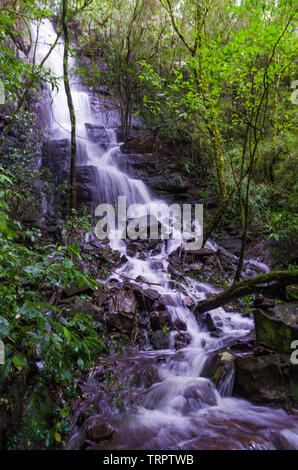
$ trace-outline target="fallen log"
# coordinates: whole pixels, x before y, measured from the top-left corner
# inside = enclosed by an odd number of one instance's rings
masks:
[[[232,301],[251,294],[261,293],[260,294],[272,296],[274,292],[280,289],[280,288],[298,283],[298,269],[292,269],[294,270],[280,271],[272,271],[268,273],[260,275],[254,278],[241,281],[215,296],[209,297],[208,299],[198,302],[194,313],[200,314],[222,306]]]

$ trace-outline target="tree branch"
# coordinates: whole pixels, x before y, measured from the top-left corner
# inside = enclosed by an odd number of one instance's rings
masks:
[[[266,274],[263,274],[254,278],[239,282],[239,283],[229,288],[217,295],[201,301],[197,304],[195,312],[199,314],[209,311],[222,306],[232,301],[250,294],[261,293],[266,295],[271,294],[279,288],[298,283],[298,269],[292,269],[294,270],[282,271],[272,271]],[[267,284],[273,282],[273,284]]]

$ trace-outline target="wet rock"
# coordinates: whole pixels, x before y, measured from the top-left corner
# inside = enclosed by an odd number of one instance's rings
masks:
[[[185,251],[183,248],[179,247],[174,251],[170,254],[170,260],[173,265],[180,265],[183,263],[191,263],[191,266],[188,266],[187,269],[200,269],[204,265],[199,263],[205,263],[206,259],[216,253],[213,249],[203,248],[189,251]]]
[[[162,328],[167,327],[172,327],[172,321],[169,313],[165,311],[156,311],[158,312],[154,312],[150,313],[150,324],[153,331],[161,330]]]
[[[70,436],[66,443],[65,448],[65,450],[76,450],[80,449],[83,445],[85,439],[85,435],[83,432],[79,431]]]
[[[131,169],[143,169],[147,167],[152,167],[156,165],[157,161],[156,157],[151,153],[146,153],[148,154],[120,154],[118,158],[119,163],[119,167],[125,169],[129,171]]]
[[[201,374],[202,377],[206,377],[212,381],[223,396],[227,396],[232,394],[233,386],[234,364],[234,356],[228,352],[221,350],[209,356],[204,364]]]
[[[185,332],[181,332],[175,336],[174,344],[174,348],[177,350],[184,348],[189,345],[191,341],[191,335]]]
[[[298,367],[291,363],[288,355],[275,354],[259,356],[250,355],[235,358],[235,392],[241,396],[257,403],[289,402],[298,403]]]
[[[155,261],[151,261],[150,266],[150,268],[156,271],[158,270],[162,270],[163,268],[163,262],[158,260],[153,260]]]
[[[158,370],[154,366],[147,364],[137,364],[135,369],[133,373],[133,380],[132,385],[138,388],[142,388],[146,389],[150,388],[153,384],[159,382],[160,380],[159,373],[158,375]]]
[[[184,273],[187,273],[187,275],[195,279],[200,279],[206,268],[204,264],[202,263],[197,263],[193,263],[192,264],[183,266],[184,270]]]
[[[144,291],[144,295],[148,298],[153,299],[151,300],[155,301],[160,298],[160,295],[156,290],[152,289],[145,289]]]
[[[148,251],[149,250],[153,250],[157,248],[159,244],[160,246],[161,244],[160,240],[156,239],[151,239],[153,240],[150,240],[147,246]]]
[[[133,257],[135,256],[137,252],[142,251],[144,248],[144,244],[140,242],[132,242],[134,241],[127,243],[126,247],[127,251],[127,255],[131,257]]]
[[[92,246],[98,249],[100,249],[104,248],[104,242],[96,239],[94,239],[89,242]]]
[[[138,319],[138,325],[145,330],[146,330],[146,332],[150,330],[151,326],[150,320],[148,317],[148,316],[147,312],[139,312]]]
[[[42,146],[42,164],[44,168],[48,168],[51,172],[54,177],[55,184],[61,184],[63,180],[67,179],[70,171],[70,143],[68,139],[60,139],[58,140],[53,140],[45,141]]]
[[[158,299],[158,303],[164,307],[171,306],[176,306],[176,300],[172,295],[168,294],[162,294]]]
[[[153,189],[161,191],[166,191],[172,193],[184,193],[191,186],[188,180],[184,180],[180,177],[175,178],[175,175],[172,175],[170,179],[165,175],[158,175],[153,177],[149,178],[148,183]]]
[[[251,258],[259,261],[266,264],[269,268],[273,268],[274,264],[269,247],[274,246],[277,252],[279,252],[278,248],[279,242],[271,237],[270,239],[261,241],[255,244],[255,243],[248,246],[246,252],[246,258]],[[292,250],[288,250],[289,257],[294,254]],[[256,228],[253,230],[257,230],[257,226]]]
[[[161,328],[160,321],[160,317],[158,313],[159,312],[153,312],[150,316],[150,322],[151,328],[153,332],[159,330]]]
[[[143,276],[140,275],[136,277],[135,280],[135,281],[141,283],[145,283],[145,285],[147,281],[146,280]]]
[[[169,335],[160,330],[156,331],[155,331],[150,338],[150,343],[152,344],[153,348],[157,350],[164,349],[169,349],[170,347],[170,340]]]
[[[105,126],[97,125],[98,124],[85,123],[86,131],[89,139],[102,145],[106,146],[110,144],[110,140],[109,135],[104,127]]]
[[[298,331],[297,316],[298,302],[288,302],[277,304],[272,310],[266,311],[257,308],[254,312],[255,327],[256,333],[256,340],[258,344],[263,343],[265,344],[275,351],[290,355],[293,351],[291,347],[292,342],[298,339]]]
[[[140,154],[146,154],[151,153],[151,154],[155,152],[155,141],[153,137],[148,135],[142,135],[144,136],[139,136],[132,139],[121,146],[121,150],[123,153]]]
[[[185,307],[189,308],[193,307],[195,303],[193,299],[191,297],[187,296],[185,296],[184,298],[183,296],[182,302]]]
[[[109,262],[111,262],[115,264],[118,264],[120,260],[121,256],[119,251],[117,250],[108,250],[107,257],[108,255]]]
[[[97,192],[97,182],[96,177],[97,171],[96,167],[89,165],[91,166],[81,166],[77,167],[76,172],[76,179],[77,201],[78,206],[86,206],[92,209],[97,205],[94,201],[94,196]]]
[[[205,248],[199,248],[201,249],[194,250],[187,252],[187,257],[196,258],[203,258],[207,256],[213,255],[214,253],[215,252],[211,249]]]
[[[209,313],[207,313],[206,318],[206,323],[209,330],[210,331],[213,333],[213,336],[219,336],[222,332],[223,323],[221,319],[218,315],[214,315]]]
[[[186,399],[186,403],[184,407],[184,413],[188,413],[199,409],[203,407],[203,404],[207,404],[210,406],[214,406],[217,402],[217,400],[215,388],[212,383],[208,380],[204,378],[200,378],[198,381],[198,384],[194,383],[189,385],[184,392],[184,398]]]
[[[110,294],[107,292],[105,292],[101,290],[97,292],[96,291],[93,295],[93,298],[97,305],[101,306],[106,302],[109,297]]]
[[[251,352],[255,345],[255,332],[253,329],[252,331],[233,342],[230,347],[230,351],[236,354],[239,353],[247,352]]]
[[[139,307],[143,310],[151,311],[154,303],[160,298],[160,295],[156,290],[152,289],[147,289],[143,290],[139,289],[134,289],[135,294],[138,302]]]
[[[174,321],[174,325],[178,330],[185,331],[186,331],[187,327],[186,323],[182,320],[181,319],[177,319]]]
[[[274,432],[271,434],[271,438],[277,450],[297,450],[297,434],[291,430],[287,429],[286,429],[278,433],[279,432]]]
[[[109,423],[103,422],[101,418],[97,418],[93,417],[93,418],[89,420],[86,424],[86,438],[92,441],[99,441],[101,440],[110,438],[114,434],[115,430]]]
[[[116,293],[113,304],[113,311],[108,314],[109,321],[111,322],[112,326],[121,331],[130,331],[134,328],[135,324],[136,306],[137,306],[136,299],[133,292],[122,289]]]

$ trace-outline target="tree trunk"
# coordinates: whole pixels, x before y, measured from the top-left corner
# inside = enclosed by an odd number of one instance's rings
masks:
[[[221,137],[218,129],[217,124],[215,117],[213,117],[211,124],[207,125],[213,143],[216,169],[219,189],[219,204],[217,210],[208,223],[203,232],[203,245],[208,239],[212,233],[218,225],[221,219],[227,208],[234,191],[229,195],[227,194],[227,190],[225,181],[224,166],[222,148]]]
[[[64,83],[67,99],[70,116],[71,126],[71,149],[70,172],[71,194],[70,203],[71,201],[71,209],[76,209],[76,123],[75,114],[69,81],[68,72],[69,41],[68,16],[68,0],[63,0],[62,18],[62,22],[65,42],[64,49],[63,71],[64,77]]]

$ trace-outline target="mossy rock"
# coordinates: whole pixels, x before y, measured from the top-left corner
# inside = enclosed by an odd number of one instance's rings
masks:
[[[294,340],[298,340],[298,317],[297,312],[298,306],[298,302],[288,302],[279,304],[268,312],[257,308],[254,312],[255,327],[256,333],[256,340],[258,344],[262,342],[275,351],[278,352],[290,355],[292,351],[291,345]]]
[[[296,365],[291,364],[290,360],[288,355],[274,354],[262,356],[256,356],[251,354],[241,357],[237,357],[235,361],[235,390],[236,394],[260,404],[265,403],[298,403],[298,370]]]
[[[202,371],[200,375],[203,377],[208,378],[213,382],[219,391],[224,396],[226,396],[226,392],[227,386],[230,381],[234,373],[234,356],[228,352],[223,349],[216,352],[208,357],[203,367]]]

